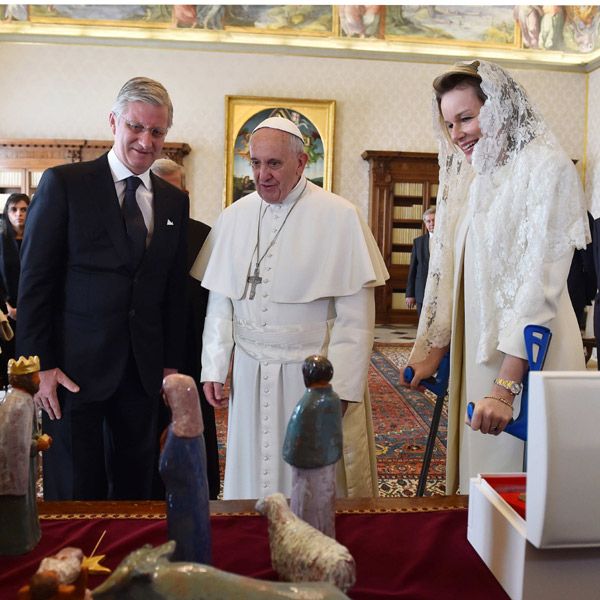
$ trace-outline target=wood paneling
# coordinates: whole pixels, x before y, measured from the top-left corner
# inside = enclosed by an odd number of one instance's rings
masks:
[[[0,196],[16,192],[22,192],[31,196],[34,192],[40,177],[44,170],[50,167],[62,164],[91,160],[98,157],[112,148],[113,140],[32,139],[0,139]],[[192,151],[187,143],[165,143],[163,147],[163,156],[171,159],[178,163],[183,165],[183,158]]]
[[[388,151],[372,151],[368,150],[362,153],[362,158],[370,163],[370,225],[390,274],[390,278],[386,285],[376,289],[376,319],[378,324],[416,324],[418,320],[416,310],[406,308],[404,295],[406,286],[413,239],[424,233],[425,229],[422,220],[422,213],[436,202],[439,168],[436,154]]]

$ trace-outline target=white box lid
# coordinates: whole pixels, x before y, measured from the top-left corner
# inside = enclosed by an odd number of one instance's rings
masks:
[[[528,540],[538,548],[600,546],[600,373],[591,371],[571,372],[540,372],[529,374],[529,401],[527,461],[526,527]]]

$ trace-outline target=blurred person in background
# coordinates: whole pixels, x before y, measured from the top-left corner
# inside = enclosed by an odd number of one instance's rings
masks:
[[[8,198],[4,207],[0,232],[0,296],[2,303],[0,307],[8,317],[12,330],[16,331],[17,307],[18,292],[20,273],[20,251],[30,199],[28,195],[21,193],[13,193]],[[0,343],[2,352],[0,356],[0,379],[4,385],[7,380],[7,366],[9,358],[15,358],[15,338],[6,341],[2,337]]]

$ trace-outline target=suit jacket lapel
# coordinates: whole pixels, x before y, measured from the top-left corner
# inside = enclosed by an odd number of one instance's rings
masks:
[[[88,175],[89,192],[93,205],[96,209],[98,219],[104,222],[107,232],[119,255],[125,263],[129,262],[130,258],[124,224],[112,176],[108,162],[107,155],[103,155],[97,161],[99,167]]]

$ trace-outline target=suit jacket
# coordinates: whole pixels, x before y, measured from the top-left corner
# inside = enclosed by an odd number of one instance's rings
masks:
[[[129,266],[129,253],[124,225],[107,157],[103,156],[96,160],[53,167],[44,173],[30,207],[21,255],[22,263],[19,293],[19,328],[17,352],[24,355],[39,354],[42,370],[59,367],[80,386],[79,401],[93,401],[109,397],[121,381],[131,348],[146,392],[153,396],[160,391],[164,367],[180,368],[182,358],[186,276],[186,238],[189,208],[187,195],[151,173],[153,191],[154,231],[141,263],[134,273]]]
[[[424,292],[428,274],[429,256],[429,232],[414,239],[409,270],[406,292],[406,297],[414,297],[419,305],[423,304]]]
[[[186,328],[185,358],[182,372],[193,377],[198,388],[204,427],[204,437],[206,452],[207,475],[210,499],[216,499],[220,490],[220,478],[218,444],[214,409],[205,398],[200,380],[202,345],[202,337],[208,299],[209,291],[201,286],[201,282],[188,275],[188,298]],[[192,266],[210,230],[209,226],[201,222],[190,219],[188,227],[188,272]]]
[[[209,291],[201,286],[199,281],[189,275],[187,276],[189,299],[187,310],[186,343],[186,351],[184,372],[194,377],[198,384],[201,367],[202,337],[208,299]],[[189,272],[210,230],[209,226],[201,222],[190,219],[188,226],[188,243],[187,266]]]
[[[600,218],[596,219],[592,219],[591,231],[592,237],[592,245],[593,261],[597,278],[597,286],[600,286]],[[596,346],[599,357],[600,355],[600,289],[597,288],[594,305],[594,336],[596,339]],[[598,362],[598,370],[600,370],[600,359]],[[589,212],[587,216],[591,216]]]
[[[583,322],[585,306],[590,304],[596,295],[597,287],[596,270],[594,264],[594,260],[591,243],[584,249],[575,249],[568,276],[567,281],[568,292],[580,326],[584,327],[585,323]]]

